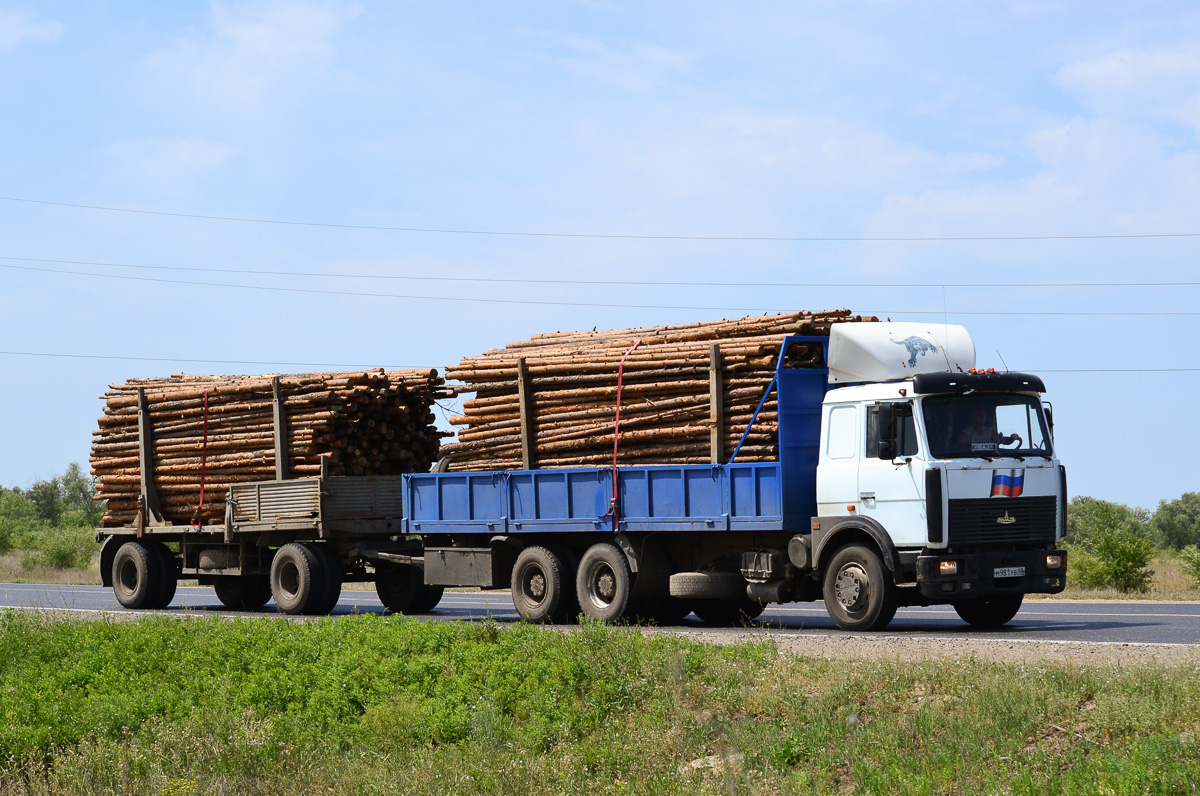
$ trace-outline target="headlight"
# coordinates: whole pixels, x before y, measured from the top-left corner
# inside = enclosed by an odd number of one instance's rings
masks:
[[[958,561],[940,561],[938,567],[938,574],[942,576],[956,575],[958,571]]]
[[[1062,555],[1046,555],[1046,568],[1049,570],[1061,569],[1063,564]]]

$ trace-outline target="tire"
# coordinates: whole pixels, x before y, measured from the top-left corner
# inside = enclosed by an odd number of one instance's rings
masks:
[[[835,553],[825,572],[823,592],[826,610],[840,629],[855,631],[875,631],[884,629],[894,617],[898,606],[898,591],[885,569],[879,556],[874,550],[862,545],[853,544],[842,547]]]
[[[523,549],[518,555],[512,571],[511,588],[512,598],[515,608],[524,621],[536,623],[547,623],[559,621],[564,615],[565,584],[570,580],[565,575],[567,565],[558,553],[545,547],[535,545]]]
[[[1001,627],[1013,619],[1022,606],[1024,594],[1000,595],[979,599],[959,601],[953,603],[953,607],[961,618],[974,628],[991,629]]]
[[[738,572],[682,572],[671,575],[669,581],[670,596],[679,598],[705,600],[710,599],[745,600],[747,581]]]
[[[413,611],[419,587],[423,580],[420,569],[412,566],[379,561],[376,565],[376,591],[379,598],[386,608],[395,613],[407,614]]]
[[[261,575],[245,575],[241,576],[218,576],[213,587],[218,600],[229,609],[241,611],[253,611],[261,608],[271,599],[272,595],[269,578]]]
[[[178,574],[177,561],[174,554],[162,542],[154,541],[147,544],[147,548],[159,559],[160,582],[158,592],[152,605],[147,607],[157,609],[163,609],[170,605],[176,594],[178,582]]]
[[[118,601],[123,607],[131,609],[147,609],[155,607],[161,591],[163,581],[161,557],[140,542],[132,541],[122,544],[113,558],[112,573],[113,592]]]
[[[286,614],[293,615],[305,613],[324,597],[324,588],[322,566],[310,549],[300,543],[288,543],[279,548],[272,561],[270,573],[270,583],[272,595],[280,611]]]
[[[342,587],[342,575],[341,562],[333,548],[327,544],[310,543],[305,545],[313,554],[320,565],[322,586],[320,599],[308,607],[305,613],[312,615],[325,615],[331,612],[339,600]]]
[[[693,608],[696,615],[706,624],[714,626],[729,626],[744,625],[753,621],[766,609],[764,604],[750,600],[743,594],[740,599],[723,599],[719,600],[707,599],[694,601]]]
[[[583,614],[594,619],[611,622],[618,620],[624,616],[629,603],[632,587],[632,574],[626,557],[614,544],[600,543],[591,546],[581,558],[576,579],[576,591]]]
[[[430,585],[423,583],[423,578],[418,578],[415,593],[409,612],[416,614],[423,614],[432,611],[440,602],[443,596],[445,587],[441,585]]]

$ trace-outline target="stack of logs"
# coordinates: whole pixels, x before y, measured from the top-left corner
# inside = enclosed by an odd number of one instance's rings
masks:
[[[876,321],[841,310],[812,313],[804,312],[638,329],[545,334],[467,359],[446,370],[447,378],[465,382],[450,388],[457,394],[476,394],[464,403],[464,414],[450,419],[461,427],[457,442],[444,444],[441,451],[450,470],[568,467],[612,463],[618,368],[625,357],[621,397],[619,459],[620,464],[687,464],[728,460],[771,381],[784,335],[827,336],[832,322]],[[778,418],[775,397],[772,392],[738,454],[738,461],[772,461],[778,456]],[[795,345],[788,351],[789,367],[823,367],[820,345]]]
[[[277,478],[274,394],[280,394],[285,461],[278,472],[289,477],[319,475],[323,455],[328,475],[369,475],[427,471],[437,456],[442,433],[433,427],[432,403],[448,394],[436,370],[380,371],[315,373],[276,376],[205,376],[177,374],[165,379],[136,379],[110,387],[91,451],[92,474],[98,477],[97,500],[107,500],[104,526],[127,525],[135,520],[141,481],[139,435],[139,393],[143,394],[152,445],[152,481],[165,521],[182,524],[192,521],[200,499],[202,459],[205,473],[203,522],[222,521],[228,484]]]

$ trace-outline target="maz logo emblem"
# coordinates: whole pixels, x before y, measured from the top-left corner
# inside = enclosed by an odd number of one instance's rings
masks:
[[[1016,522],[1018,518],[1011,517],[1007,511],[1006,511],[1004,515],[996,519],[996,523],[1004,525],[1010,525]]]

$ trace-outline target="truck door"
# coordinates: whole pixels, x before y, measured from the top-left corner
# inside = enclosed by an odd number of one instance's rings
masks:
[[[865,406],[864,445],[858,480],[858,502],[860,515],[873,518],[885,528],[896,545],[924,545],[927,536],[924,496],[924,465],[918,460],[919,450],[912,405],[909,401],[892,403],[896,458],[879,459],[881,439],[886,432],[879,420],[879,405]]]

